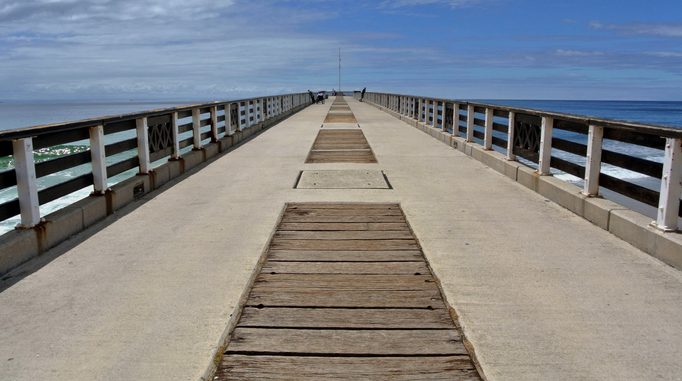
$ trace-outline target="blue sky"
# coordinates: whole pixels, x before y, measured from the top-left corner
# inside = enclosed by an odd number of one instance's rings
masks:
[[[214,100],[322,89],[338,88],[338,48],[342,55],[342,90],[359,89],[367,85],[368,90],[464,99],[558,99],[669,100],[682,101],[682,1],[484,0],[289,1],[129,0],[0,0],[0,100],[142,100],[175,99]]]

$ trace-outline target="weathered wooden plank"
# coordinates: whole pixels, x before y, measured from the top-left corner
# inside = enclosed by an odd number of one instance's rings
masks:
[[[332,251],[337,250],[349,251],[362,250],[411,250],[418,249],[417,241],[411,240],[295,240],[274,238],[271,244],[271,249],[290,250],[328,250]]]
[[[370,145],[366,142],[327,142],[325,143],[315,143],[312,148],[313,151],[320,150],[349,150],[354,149],[363,150],[370,149]]]
[[[408,357],[349,357],[263,356],[226,355],[221,362],[215,375],[215,381],[230,380],[358,380],[384,381],[389,379],[395,381],[438,381],[442,380],[471,381],[480,381],[472,361],[466,356]]]
[[[383,222],[381,223],[405,222],[404,217],[399,215],[391,216],[382,215],[380,216],[357,216],[359,215],[351,216],[307,215],[297,215],[287,214],[283,217],[282,222],[293,222],[338,223],[368,223]]]
[[[437,289],[431,290],[401,291],[364,291],[358,290],[351,292],[344,290],[327,290],[323,292],[316,290],[294,290],[288,289],[284,290],[258,289],[253,289],[250,294],[245,306],[256,307],[260,306],[271,307],[324,307],[349,308],[444,308],[440,293]]]
[[[347,156],[366,156],[368,155],[373,156],[373,152],[369,149],[357,150],[326,150],[325,151],[319,150],[313,150],[309,153],[314,154],[321,156],[326,155],[332,156],[331,155],[342,157]]]
[[[345,251],[286,250],[276,250],[270,249],[268,259],[271,261],[307,261],[330,262],[387,262],[412,261],[423,262],[424,260],[420,251],[416,250],[408,251]]]
[[[285,290],[295,290],[324,291],[328,290],[341,291],[371,290],[382,291],[395,291],[438,290],[432,275],[377,275],[321,274],[268,274],[262,273],[257,276],[252,290],[277,292]]]
[[[277,231],[405,231],[409,231],[409,226],[405,223],[299,223],[292,222],[288,223],[281,223]]]
[[[345,328],[362,329],[455,329],[451,316],[445,308],[432,309],[355,309],[333,308],[258,308],[248,307],[243,310],[238,327],[284,328],[334,328],[341,329]]]
[[[392,207],[380,208],[306,208],[302,206],[295,208],[289,208],[286,210],[285,217],[296,216],[377,216],[400,216],[403,221],[402,212],[399,208]]]
[[[364,355],[464,355],[468,354],[461,340],[460,334],[455,330],[338,330],[246,328],[237,327],[233,332],[232,337],[225,353],[243,353],[273,354],[278,355],[287,354]]]
[[[262,273],[291,274],[363,274],[399,275],[429,274],[430,271],[425,262],[338,262],[289,262],[267,261],[262,269]]]
[[[274,238],[296,240],[386,240],[403,239],[414,240],[412,233],[406,228],[401,231],[279,231],[275,233]]]
[[[328,114],[325,119],[323,123],[357,123],[356,117],[352,116],[344,116],[346,115],[339,116],[332,114]]]
[[[351,155],[335,155],[334,152],[340,152],[338,151],[321,152],[319,151],[312,151],[306,160],[306,163],[368,163],[377,163],[377,159],[371,152]]]
[[[334,130],[321,130],[318,132],[318,136],[337,135],[347,135],[351,136],[355,135],[360,136],[364,136],[364,134],[362,130],[352,129],[336,129]]]
[[[301,209],[379,209],[384,210],[388,209],[393,210],[399,210],[400,208],[399,204],[389,203],[381,204],[383,203],[288,203],[286,210]]]

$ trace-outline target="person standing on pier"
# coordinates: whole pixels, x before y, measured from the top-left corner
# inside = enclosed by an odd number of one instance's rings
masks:
[[[308,90],[307,90],[310,96],[311,102],[311,104],[315,104],[315,98],[313,94],[309,88]]]
[[[363,101],[366,90],[366,87],[364,87],[361,93],[361,97],[360,102],[362,102]]]

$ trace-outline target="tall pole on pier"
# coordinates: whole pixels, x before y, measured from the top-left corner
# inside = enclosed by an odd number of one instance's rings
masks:
[[[341,51],[339,46],[339,94],[341,91]]]

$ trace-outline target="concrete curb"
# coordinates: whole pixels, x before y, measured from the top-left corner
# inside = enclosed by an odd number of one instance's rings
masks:
[[[306,108],[310,104],[306,103],[282,114],[246,128],[231,135],[227,135],[215,142],[208,143],[200,149],[190,151],[182,155],[180,159],[164,163],[152,169],[149,174],[137,175],[113,185],[104,195],[93,195],[43,217],[45,221],[32,229],[17,229],[0,236],[0,276],[4,275],[85,229],[145,195],[194,168],[203,165],[208,161],[230,152],[240,144],[294,114]]]
[[[370,102],[365,102],[428,134],[434,138],[471,157],[491,168],[591,222],[645,252],[682,271],[682,233],[664,233],[650,226],[651,218],[631,210],[614,202],[600,198],[588,198],[582,194],[580,188],[551,176],[540,176],[534,169],[516,161],[508,161],[504,155],[495,151],[484,150],[482,146],[428,125]]]

